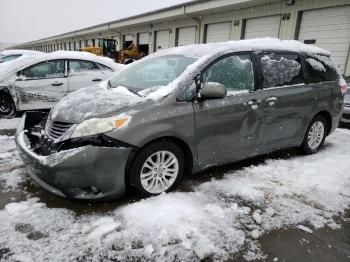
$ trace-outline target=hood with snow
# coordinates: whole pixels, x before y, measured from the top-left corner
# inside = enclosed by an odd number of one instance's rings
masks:
[[[63,98],[51,111],[51,120],[75,124],[91,118],[109,116],[114,114],[132,105],[145,101],[146,100],[122,87],[107,89],[96,86],[85,88],[76,91]]]

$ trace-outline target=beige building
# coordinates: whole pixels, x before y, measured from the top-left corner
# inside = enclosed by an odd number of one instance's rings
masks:
[[[151,52],[170,47],[199,43],[217,42],[262,37],[274,37],[282,39],[295,39],[308,44],[314,44],[331,51],[341,70],[346,76],[350,76],[350,60],[349,56],[350,42],[350,0],[198,0],[187,3],[99,25],[18,45],[14,47],[38,50],[49,52],[57,50],[77,50],[82,47],[98,45],[98,38],[111,38],[117,40],[117,49],[121,48],[132,41],[147,48]]]

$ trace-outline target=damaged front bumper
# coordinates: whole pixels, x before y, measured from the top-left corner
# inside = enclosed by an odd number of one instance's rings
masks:
[[[31,118],[28,112],[22,119],[16,135],[16,143],[21,157],[26,165],[28,172],[35,182],[47,190],[57,195],[70,198],[92,200],[106,200],[116,198],[124,194],[126,189],[125,182],[125,170],[127,161],[132,149],[127,147],[107,147],[91,145],[86,145],[79,147],[57,152],[47,155],[41,155],[36,152],[34,143],[28,130],[28,123],[27,118]]]

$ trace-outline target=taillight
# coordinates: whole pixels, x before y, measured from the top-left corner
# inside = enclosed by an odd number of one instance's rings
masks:
[[[344,94],[348,91],[348,87],[347,84],[342,84],[344,85],[340,85],[341,92]]]

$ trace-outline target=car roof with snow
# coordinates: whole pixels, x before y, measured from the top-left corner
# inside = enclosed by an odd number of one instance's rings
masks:
[[[43,53],[39,51],[29,50],[13,49],[15,50],[5,50],[0,52],[0,53],[2,56],[17,55],[38,55],[43,54]]]
[[[222,42],[218,43],[198,44],[191,45],[172,48],[161,50],[154,54],[153,56],[172,55],[178,55],[182,54],[186,56],[195,57],[213,56],[217,55],[221,53],[252,51],[263,51],[272,50],[277,51],[300,52],[316,54],[321,54],[329,56],[330,52],[312,45],[307,45],[295,40],[281,40],[273,38],[256,38],[258,39],[245,40]]]
[[[102,64],[106,66],[110,67],[116,70],[120,70],[125,66],[114,62],[114,60],[107,57],[98,56],[94,54],[88,52],[78,51],[69,51],[59,50],[61,51],[57,51],[43,55],[46,56],[48,60],[49,59],[70,59],[87,60]]]
[[[50,53],[41,53],[35,56],[29,56],[25,55],[15,60],[7,62],[5,66],[0,64],[0,80],[7,77],[10,74],[15,71],[20,70],[26,67],[36,63],[43,62],[48,60],[57,59],[74,59],[87,60],[102,64],[113,69],[117,72],[121,70],[126,66],[114,62],[112,59],[104,57],[100,57],[93,54],[87,52],[71,51],[57,51]]]

